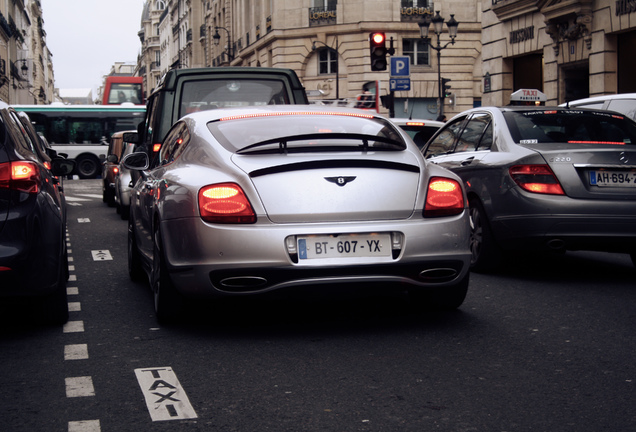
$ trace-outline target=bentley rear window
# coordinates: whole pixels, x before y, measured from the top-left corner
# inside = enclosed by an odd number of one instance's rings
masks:
[[[376,150],[405,150],[406,144],[399,133],[390,122],[370,116],[315,112],[275,112],[252,115],[245,117],[238,116],[209,123],[208,127],[217,140],[229,150],[242,152],[253,151],[275,151],[283,147],[291,151],[312,149],[323,151],[327,148],[334,149],[345,149],[353,147],[367,147]]]

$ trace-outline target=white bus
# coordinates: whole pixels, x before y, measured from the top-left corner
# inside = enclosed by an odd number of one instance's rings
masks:
[[[136,130],[139,123],[143,121],[145,114],[145,106],[137,106],[129,104],[107,106],[103,105],[74,105],[52,104],[50,105],[14,105],[15,110],[27,113],[37,132],[43,134],[52,148],[60,154],[64,154],[69,159],[76,160],[76,168],[75,173],[81,178],[95,178],[101,174],[101,166],[106,156],[111,135],[115,132],[121,131]]]

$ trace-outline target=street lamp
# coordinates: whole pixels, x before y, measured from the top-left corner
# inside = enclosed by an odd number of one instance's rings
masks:
[[[229,31],[225,28],[216,26],[215,29],[215,34],[212,36],[214,45],[217,46],[221,43],[220,42],[221,37],[218,31],[219,29],[223,29],[227,32],[228,40],[228,45],[227,50],[229,62],[230,62],[234,59],[234,55],[232,45],[231,35]]]
[[[19,59],[15,61],[14,60],[13,65],[14,69],[17,74],[18,68],[17,63],[20,62],[22,63],[22,66],[20,67],[21,75],[26,78],[28,71],[29,67],[28,66],[28,60],[26,59]],[[20,80],[22,78],[18,77],[19,81]]]
[[[339,100],[339,50],[338,52],[339,46],[338,40],[336,37],[335,41],[336,45],[335,49],[323,42],[318,40],[313,41],[312,46],[312,51],[316,51],[316,43],[319,43],[323,45],[336,53],[336,100]]]
[[[438,71],[438,84],[439,112],[439,116],[443,116],[443,104],[441,76],[441,51],[449,46],[449,44],[454,44],[457,33],[459,23],[455,19],[453,14],[450,15],[451,18],[446,22],[451,40],[443,46],[441,45],[440,38],[443,28],[444,19],[440,16],[440,12],[436,10],[436,14],[433,18],[430,14],[425,14],[422,19],[418,24],[420,28],[420,34],[421,38],[425,39],[431,48],[437,51]],[[433,30],[437,37],[437,44],[433,46],[428,35],[431,22],[433,25]]]

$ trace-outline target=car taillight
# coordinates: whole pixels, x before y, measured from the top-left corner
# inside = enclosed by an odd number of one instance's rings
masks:
[[[34,194],[38,192],[39,188],[40,174],[38,166],[35,163],[26,161],[20,161],[16,162],[9,162],[0,164],[0,188],[4,188]]]
[[[523,189],[529,192],[544,194],[565,195],[565,194],[558,180],[548,165],[517,165],[509,168],[509,172],[514,181]]]
[[[464,200],[463,193],[460,183],[452,179],[439,177],[432,177],[429,182],[424,213],[424,217],[431,217],[448,216],[460,214],[464,209]]]
[[[254,211],[242,188],[238,185],[233,183],[223,183],[205,186],[200,190],[198,196],[199,209],[201,218],[206,222],[215,223],[256,223],[256,216]]]

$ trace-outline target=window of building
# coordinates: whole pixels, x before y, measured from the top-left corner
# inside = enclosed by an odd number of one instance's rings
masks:
[[[161,0],[157,0],[155,3],[155,10],[164,10],[165,8],[165,1]]]
[[[328,48],[323,48],[318,51],[319,57],[319,74],[333,74],[337,73],[338,67],[338,63],[337,54],[335,50]]]
[[[315,7],[320,7],[325,8],[329,10],[336,10],[337,0],[312,0],[312,7],[317,8]]]
[[[402,7],[429,7],[430,5],[429,0],[402,0]]]
[[[428,43],[425,39],[420,38],[418,39],[403,39],[403,55],[408,56],[411,60],[411,65],[430,66],[430,47]]]

